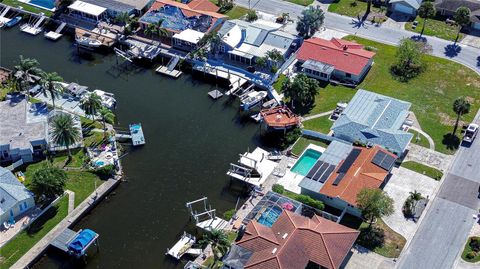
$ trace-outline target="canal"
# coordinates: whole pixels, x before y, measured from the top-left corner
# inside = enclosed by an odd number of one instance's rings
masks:
[[[206,196],[221,215],[224,211],[234,207],[237,199],[237,194],[228,190],[228,179],[225,174],[230,162],[236,162],[238,154],[259,145],[260,127],[252,122],[240,120],[237,103],[228,104],[225,97],[218,101],[212,101],[206,94],[216,86],[193,79],[189,74],[175,80],[156,74],[153,70],[131,66],[127,68],[117,66],[114,54],[86,54],[79,57],[70,37],[63,37],[57,42],[47,41],[42,34],[35,37],[27,35],[16,28],[0,32],[0,65],[12,68],[18,61],[19,55],[38,59],[43,69],[49,72],[57,71],[67,82],[73,82],[115,93],[118,104],[118,126],[127,127],[129,123],[141,122],[148,142],[144,147],[132,150],[122,161],[127,182],[121,184],[114,192],[79,223],[73,229],[90,228],[100,233],[100,252],[89,257],[86,265],[74,263],[61,254],[51,251],[34,266],[39,268],[183,268],[183,264],[175,262],[164,255],[167,247],[171,247],[185,229],[191,229],[185,202]]]

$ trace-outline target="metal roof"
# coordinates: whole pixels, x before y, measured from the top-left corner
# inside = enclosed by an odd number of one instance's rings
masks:
[[[308,60],[304,62],[301,67],[304,68],[308,69],[313,70],[327,74],[331,74],[334,71],[335,67],[331,65],[313,60]]]
[[[84,13],[94,16],[98,16],[105,12],[106,8],[93,4],[78,0],[68,6],[69,9],[78,11]]]

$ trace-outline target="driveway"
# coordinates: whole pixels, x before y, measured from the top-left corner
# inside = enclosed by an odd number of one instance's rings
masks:
[[[390,216],[382,218],[388,226],[398,233],[405,237],[409,242],[418,228],[418,223],[410,219],[405,219],[402,210],[403,204],[410,194],[410,192],[416,191],[421,193],[423,197],[427,197],[431,201],[435,196],[440,183],[431,178],[405,168],[401,167],[392,169],[392,176],[387,184],[384,188],[384,190],[394,201],[395,212]]]
[[[364,268],[373,269],[394,269],[395,263],[392,259],[384,257],[369,250],[355,244],[350,254],[349,254],[340,268],[343,269],[366,269]]]

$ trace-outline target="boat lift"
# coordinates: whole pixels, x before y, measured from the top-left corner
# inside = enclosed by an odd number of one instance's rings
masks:
[[[208,206],[208,197],[204,197],[199,199],[192,201],[186,203],[186,206],[189,210],[191,217],[195,220],[196,226],[207,231],[210,231],[214,229],[218,230],[222,230],[226,228],[228,224],[228,222],[216,216],[216,209],[212,209],[210,204]],[[203,211],[199,213],[195,210],[194,211],[193,205],[197,204],[203,202]]]
[[[57,40],[62,36],[61,31],[65,28],[67,24],[64,22],[62,22],[57,28],[55,31],[50,31],[44,34],[44,35],[47,39],[56,40]]]
[[[21,31],[32,35],[36,35],[40,33],[42,30],[42,25],[45,20],[48,17],[44,16],[44,13],[39,13],[40,17],[38,18],[33,16],[30,18],[28,23],[22,25],[20,28]]]
[[[196,242],[196,238],[193,236],[189,234],[184,231],[183,235],[181,237],[175,244],[172,248],[167,248],[167,250],[166,255],[170,255],[178,260],[185,254],[189,254],[195,256],[201,255],[203,251],[201,250],[203,249],[198,249],[192,248],[193,244]]]

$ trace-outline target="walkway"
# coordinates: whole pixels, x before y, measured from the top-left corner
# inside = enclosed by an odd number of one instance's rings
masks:
[[[68,190],[64,191],[68,194],[69,201],[68,202],[68,213],[71,213],[74,209],[75,203],[74,205],[75,199],[75,193],[72,191]]]
[[[387,258],[380,255],[363,247],[358,245],[354,245],[350,254],[344,261],[340,268],[349,269],[366,269],[364,268],[373,269],[393,269],[395,266],[393,259]]]
[[[30,265],[30,263],[43,253],[47,248],[52,240],[58,236],[63,230],[67,228],[78,219],[87,211],[95,205],[99,199],[108,193],[121,181],[114,179],[110,179],[104,183],[97,188],[97,191],[94,192],[88,197],[76,208],[71,212],[56,226],[49,232],[39,241],[24,255],[10,268],[13,269],[23,269]]]
[[[433,140],[427,133],[420,129],[416,127],[413,126],[409,128],[421,134],[422,135],[428,140],[429,144],[429,149],[434,150],[435,150],[435,145]]]
[[[448,155],[414,144],[410,143],[408,147],[408,153],[404,161],[413,161],[427,165],[438,169],[442,171],[447,171],[450,164],[454,157],[453,155]]]
[[[303,118],[302,121],[306,121],[317,118],[327,116],[333,113],[334,110],[332,110],[330,111],[324,112],[317,114],[309,116]]]

